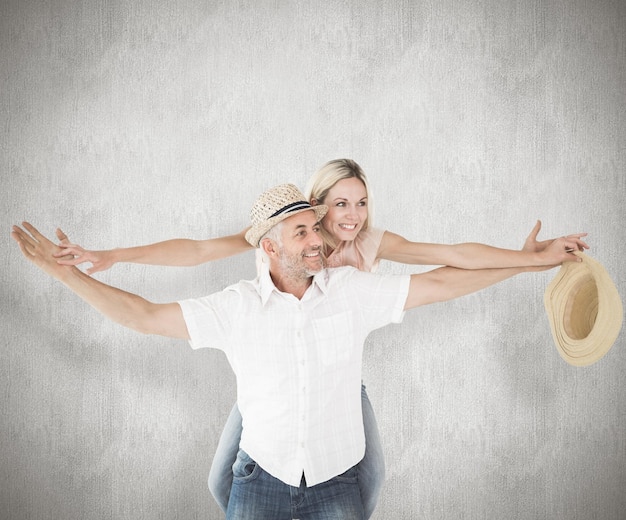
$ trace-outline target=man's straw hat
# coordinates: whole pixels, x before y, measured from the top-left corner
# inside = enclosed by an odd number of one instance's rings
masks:
[[[616,288],[605,269],[600,263],[580,252],[576,252],[583,262],[568,262],[564,263],[553,281],[548,285],[544,297],[544,301],[556,347],[559,353],[565,361],[574,366],[585,366],[593,364],[604,356],[616,341],[621,328],[623,316],[622,303]]]
[[[321,220],[328,211],[328,207],[324,205],[312,206],[296,186],[292,184],[282,184],[266,191],[256,201],[251,209],[250,216],[252,226],[245,234],[246,239],[253,247],[259,247],[260,239],[274,226],[285,219],[301,212],[311,210],[315,212],[317,222]]]

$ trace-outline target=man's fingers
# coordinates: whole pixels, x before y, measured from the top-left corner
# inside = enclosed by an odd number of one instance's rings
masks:
[[[68,242],[69,242],[69,240],[66,234],[59,228],[57,228],[55,232],[57,237],[60,241],[61,243]]]
[[[38,231],[33,225],[27,222],[22,223],[23,228],[15,225],[12,228],[12,236],[24,246],[31,256],[36,256],[37,254],[50,255],[59,247],[55,245]]]
[[[42,238],[45,238],[41,234],[34,226],[27,222],[22,223],[24,227],[38,243]]]
[[[18,226],[13,226],[12,230],[12,236],[17,239],[20,243],[28,242],[29,243],[34,243],[34,238],[23,230],[23,229]]]
[[[568,252],[577,250],[582,251],[590,248],[587,243],[582,240],[576,235],[569,235],[566,237],[562,237],[565,247]]]
[[[22,229],[16,226],[13,226],[13,230],[11,233],[11,237],[16,241],[22,252],[25,256],[29,257],[34,255],[33,250],[32,238],[27,235]]]
[[[581,251],[582,251],[585,249],[590,249],[590,246],[585,242],[581,240],[577,240],[578,249]]]
[[[16,233],[12,233],[13,238],[14,238],[18,245],[22,253],[26,256],[32,256],[28,250],[27,249],[24,243],[19,237]]]
[[[21,237],[19,231],[16,227],[17,226],[13,226],[10,234],[12,239],[20,245],[21,245]]]
[[[46,250],[50,249],[50,255],[57,251],[61,249],[60,247],[55,244],[50,240],[38,231],[33,225],[28,222],[23,222],[24,228],[29,232],[32,237],[34,243],[41,244],[42,248]]]

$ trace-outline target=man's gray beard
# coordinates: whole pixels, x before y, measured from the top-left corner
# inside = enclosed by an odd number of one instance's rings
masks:
[[[325,267],[321,256],[320,258],[320,267],[318,270],[314,271],[308,268],[303,262],[301,256],[296,257],[294,256],[288,256],[281,251],[280,264],[281,268],[286,276],[292,279],[297,280],[305,279],[313,276],[319,272]]]

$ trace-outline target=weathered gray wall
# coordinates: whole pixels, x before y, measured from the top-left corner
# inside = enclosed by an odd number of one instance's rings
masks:
[[[193,352],[184,342],[141,336],[111,324],[23,259],[9,236],[10,225],[27,218],[49,235],[60,225],[77,241],[93,249],[146,243],[177,236],[201,238],[237,231],[245,225],[249,206],[261,189],[288,180],[300,185],[328,159],[346,156],[356,159],[370,175],[376,199],[378,225],[421,241],[478,241],[519,248],[538,217],[544,220],[544,237],[588,230],[593,256],[603,263],[625,296],[626,218],[626,4],[620,0],[506,1],[256,1],[4,0],[0,7],[0,169],[2,177],[0,405],[0,519],[166,519],[220,518],[205,483],[220,430],[234,399],[233,378],[220,352]],[[612,351],[592,368],[576,369],[562,362],[552,343],[541,297],[555,271],[520,277],[462,300],[410,312],[403,323],[372,334],[363,374],[380,422],[389,475],[376,518],[626,519],[626,351],[623,333]],[[201,295],[253,274],[253,256],[247,256],[192,269],[119,266],[97,277],[160,302]],[[409,273],[414,269],[385,265],[386,270]]]

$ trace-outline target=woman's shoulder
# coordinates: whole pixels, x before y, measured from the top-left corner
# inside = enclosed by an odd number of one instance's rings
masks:
[[[379,243],[382,239],[383,236],[386,231],[380,228],[368,227],[367,229],[360,231],[355,240],[362,242],[369,242],[373,241]]]
[[[377,257],[381,242],[385,231],[378,228],[369,228],[360,232],[354,240],[353,249],[353,255],[356,260],[350,263],[359,269],[365,271],[372,271],[376,270],[378,264]]]

